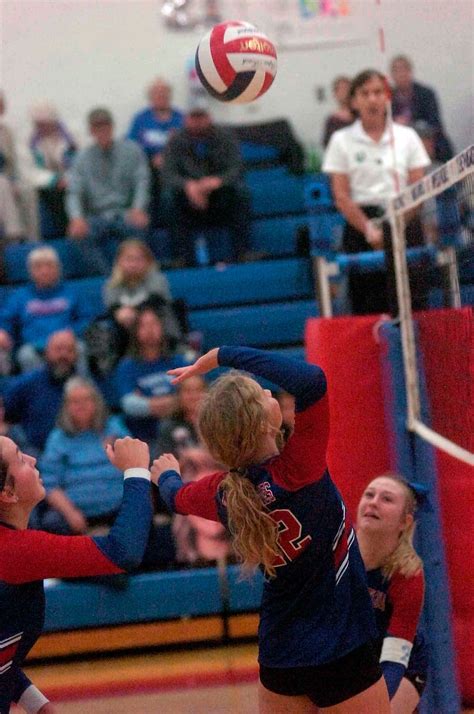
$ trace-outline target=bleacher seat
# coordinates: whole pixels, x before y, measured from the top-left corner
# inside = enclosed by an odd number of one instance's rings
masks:
[[[297,246],[298,230],[307,228],[308,220],[306,213],[294,216],[277,217],[271,217],[256,219],[252,221],[250,242],[253,250],[275,256],[295,255],[297,252]]]
[[[46,632],[110,625],[187,617],[220,613],[222,609],[218,575],[216,568],[205,568],[201,569],[151,573],[143,574],[76,581],[46,581],[47,604],[45,626]]]
[[[201,331],[204,336],[204,349],[209,349],[222,344],[270,347],[294,343],[302,343],[305,323],[308,318],[317,316],[318,312],[315,299],[271,304],[193,311],[189,316],[191,329]]]
[[[304,188],[304,177],[288,175],[269,179],[254,186],[251,192],[251,203],[253,216],[272,216],[305,213]]]
[[[257,169],[250,169],[245,172],[245,182],[250,190],[264,182],[274,179],[280,179],[290,175],[285,166],[276,166],[272,167]]]
[[[312,279],[308,260],[293,258],[287,260],[269,261],[226,266],[223,270],[213,267],[197,269],[193,268],[167,271],[167,275],[173,297],[184,299],[190,309],[261,302],[289,300],[297,298],[309,298],[312,294]]]

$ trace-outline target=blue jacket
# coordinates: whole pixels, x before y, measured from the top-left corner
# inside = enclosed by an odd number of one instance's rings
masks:
[[[4,307],[0,312],[0,328],[5,329],[18,344],[31,343],[35,348],[43,350],[50,335],[57,331],[69,328],[79,335],[88,323],[89,318],[85,316],[77,295],[72,288],[60,282],[56,287],[44,289],[37,289],[33,283],[15,290],[10,294]]]
[[[20,422],[29,442],[36,450],[42,450],[49,433],[54,426],[62,402],[64,381],[55,379],[47,366],[21,375],[10,380],[4,392],[5,417],[8,422]]]

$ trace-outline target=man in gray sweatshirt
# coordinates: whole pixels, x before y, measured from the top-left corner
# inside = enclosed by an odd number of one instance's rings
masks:
[[[116,249],[121,240],[130,237],[143,237],[149,222],[148,210],[150,177],[146,158],[141,148],[131,140],[115,139],[113,117],[107,108],[96,108],[88,114],[89,131],[94,140],[93,144],[78,153],[72,166],[66,205],[69,218],[68,234],[82,249],[84,258],[91,272],[102,274],[109,272]]]

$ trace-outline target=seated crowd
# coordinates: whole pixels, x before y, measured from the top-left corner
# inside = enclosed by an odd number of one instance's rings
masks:
[[[97,107],[87,114],[92,144],[80,150],[54,107],[45,103],[32,107],[33,130],[23,173],[19,172],[12,138],[5,124],[0,123],[0,233],[8,240],[24,238],[39,240],[38,201],[55,223],[57,237],[67,235],[78,247],[90,274],[104,275],[102,314],[91,322],[75,292],[63,278],[60,258],[55,248],[40,244],[28,254],[29,283],[11,291],[0,307],[0,432],[13,437],[23,450],[39,457],[47,498],[33,513],[33,526],[55,533],[74,534],[110,527],[121,500],[122,478],[105,456],[104,444],[128,434],[147,441],[154,456],[168,451],[180,459],[184,481],[196,480],[218,467],[200,441],[196,427],[197,411],[206,391],[206,382],[197,376],[175,389],[166,370],[184,365],[196,356],[195,345],[190,345],[184,304],[174,300],[167,280],[147,242],[150,232],[165,225],[171,236],[170,266],[196,265],[194,236],[206,226],[220,223],[228,227],[232,241],[231,261],[249,260],[250,196],[243,179],[243,167],[237,140],[229,130],[215,126],[206,106],[195,104],[185,116],[172,106],[170,85],[158,79],[148,89],[149,107],[134,116],[126,139],[115,137],[113,116],[107,107]],[[231,557],[229,542],[222,526],[191,517],[169,516],[157,497],[155,521],[144,562],[145,567],[167,567],[178,563],[191,565]],[[432,159],[445,158],[451,149],[443,131],[434,95],[429,97],[434,109],[428,119],[419,108],[431,90],[413,82],[409,60],[398,56],[392,65],[397,110],[405,124],[421,119],[431,124]],[[354,122],[349,93],[352,81],[340,76],[333,85],[340,109],[326,123],[324,144],[330,143],[331,133]],[[285,427],[283,437],[291,432],[293,403],[280,394]],[[371,221],[361,214],[359,232],[376,231]],[[339,163],[327,171],[341,174]],[[0,94],[0,116],[5,108]]]

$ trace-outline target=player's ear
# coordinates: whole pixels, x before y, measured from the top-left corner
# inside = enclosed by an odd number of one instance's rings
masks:
[[[0,491],[0,504],[13,504],[18,502],[18,496],[14,492],[10,485],[6,485],[2,491]]]

